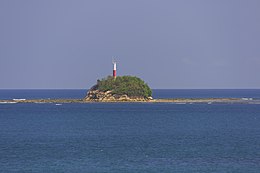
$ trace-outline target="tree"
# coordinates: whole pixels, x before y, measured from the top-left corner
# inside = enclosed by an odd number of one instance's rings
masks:
[[[107,77],[97,81],[97,84],[95,88],[99,90],[104,92],[108,91],[112,91],[112,94],[123,95],[125,94],[129,96],[130,97],[142,97],[147,98],[151,96],[152,96],[152,91],[148,85],[148,84],[139,78],[134,76],[119,76],[115,78],[111,77],[113,76],[109,76]]]

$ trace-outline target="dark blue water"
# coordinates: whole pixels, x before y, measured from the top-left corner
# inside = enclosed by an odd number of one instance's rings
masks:
[[[260,89],[167,89],[156,89],[158,90],[153,90],[153,97],[156,98],[251,98],[259,100],[260,98]]]
[[[16,90],[0,89],[0,99],[45,99],[52,98],[50,99],[57,98],[69,98],[76,99],[85,97],[87,90],[79,89],[62,89],[58,90],[52,89],[38,89],[34,90],[26,89]]]
[[[89,172],[121,172],[179,172],[188,173],[192,172],[207,173],[217,172],[260,173],[260,106],[256,104],[192,104],[180,105],[176,104],[128,103],[92,103],[90,104],[64,104],[60,105],[50,104],[0,104],[0,172],[6,173],[11,172],[42,172],[63,172],[67,173],[74,172],[84,173]],[[43,93],[38,93],[33,97],[37,97]],[[32,97],[33,93],[26,93]],[[74,97],[72,93],[66,93]],[[54,94],[45,93],[49,96]]]

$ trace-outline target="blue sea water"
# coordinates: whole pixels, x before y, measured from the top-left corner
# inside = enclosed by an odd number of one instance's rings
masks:
[[[6,173],[13,172],[35,173],[56,172],[102,173],[107,172],[115,173],[150,172],[210,173],[214,172],[219,173],[231,172],[242,173],[260,173],[260,104],[186,104],[156,103],[90,103],[88,104],[0,104],[0,172]],[[259,98],[259,90],[228,90],[222,91],[183,90],[179,93],[175,90],[161,90],[154,91],[155,97],[167,97],[184,98],[189,96],[194,97],[236,97]],[[0,90],[0,99],[25,98],[82,98],[85,94],[85,90]]]

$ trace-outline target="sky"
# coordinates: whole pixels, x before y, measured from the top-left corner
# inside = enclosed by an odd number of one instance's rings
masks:
[[[112,57],[118,62],[118,75],[131,75],[140,77],[154,89],[235,89],[260,88],[260,0],[108,0],[0,0],[0,89],[86,89],[91,87],[97,80],[112,74]]]

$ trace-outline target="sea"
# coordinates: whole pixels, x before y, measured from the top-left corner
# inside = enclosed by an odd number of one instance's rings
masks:
[[[254,102],[250,104],[228,103],[198,103],[194,104],[158,103],[77,103],[58,104],[52,103],[13,103],[0,104],[0,173],[7,173],[127,173],[260,173],[260,104]],[[249,90],[172,90],[153,90],[153,98],[242,98],[260,100],[260,90],[255,89]],[[86,90],[0,90],[0,99],[28,99],[51,98],[83,98],[86,94]]]

